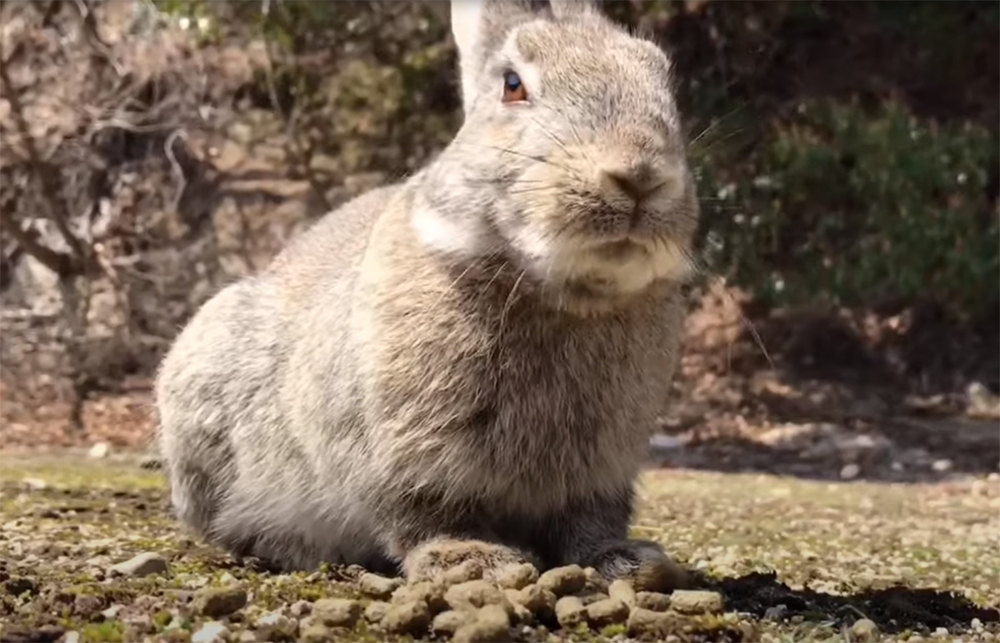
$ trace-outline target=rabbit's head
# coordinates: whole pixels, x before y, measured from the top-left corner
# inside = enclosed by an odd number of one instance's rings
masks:
[[[412,222],[422,240],[437,250],[466,258],[501,255],[543,288],[591,297],[616,299],[645,291],[653,282],[684,279],[691,267],[689,247],[698,217],[696,193],[688,166],[674,93],[670,60],[660,48],[611,23],[589,2],[578,0],[451,0],[452,26],[460,57],[465,122],[453,141],[428,172],[426,187],[415,204]]]

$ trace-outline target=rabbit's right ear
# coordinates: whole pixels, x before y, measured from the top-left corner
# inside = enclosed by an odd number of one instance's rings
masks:
[[[551,17],[551,12],[548,0],[450,0],[452,33],[458,50],[460,63],[463,107],[466,114],[474,101],[480,73],[490,52],[501,45],[509,30],[514,26],[537,17]]]

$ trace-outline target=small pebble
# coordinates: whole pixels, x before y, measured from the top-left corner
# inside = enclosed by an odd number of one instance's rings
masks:
[[[576,564],[548,570],[540,576],[537,584],[542,588],[551,591],[558,597],[574,594],[582,590],[586,584],[587,579],[583,569]]]
[[[637,594],[631,584],[626,581],[621,579],[617,579],[610,584],[608,590],[609,597],[619,600],[630,608],[636,605]]]
[[[393,593],[391,602],[398,604],[408,603],[416,601],[426,603],[433,615],[450,608],[444,597],[446,589],[443,584],[433,581],[422,581],[417,583],[404,585]]]
[[[80,643],[80,632],[70,630],[65,633],[62,639],[63,643]]]
[[[553,592],[543,588],[536,584],[532,584],[522,589],[518,592],[516,597],[512,602],[523,606],[533,613],[542,616],[553,614],[557,598]]]
[[[389,633],[408,634],[416,637],[425,633],[431,622],[431,614],[426,602],[419,601],[414,602],[390,604],[382,621],[382,625]]]
[[[76,596],[74,600],[74,612],[78,615],[87,618],[100,611],[104,606],[104,600],[99,596],[84,594]]]
[[[198,591],[194,596],[192,605],[195,612],[213,618],[220,618],[242,609],[247,603],[247,592],[240,587],[210,587]]]
[[[110,452],[110,447],[108,443],[104,442],[98,442],[91,447],[88,452],[88,457],[96,459],[102,459],[108,456]]]
[[[289,612],[293,617],[300,618],[309,615],[312,611],[313,606],[311,602],[304,600],[299,600],[289,605]]]
[[[480,609],[475,615],[474,620],[461,626],[456,630],[452,640],[456,643],[500,643],[510,639],[510,623],[507,611],[501,605],[491,604]]]
[[[588,567],[584,569],[586,581],[585,589],[590,593],[596,594],[597,593],[607,594],[609,591],[609,581],[593,567]]]
[[[330,598],[317,600],[312,607],[313,620],[329,627],[337,627],[352,628],[361,616],[363,608],[359,601],[351,599]]]
[[[234,575],[229,572],[224,572],[219,578],[220,584],[225,585],[230,585],[235,584],[239,581]]]
[[[879,628],[874,622],[868,619],[860,619],[851,626],[850,631],[852,640],[856,640],[862,643],[875,640],[879,634]]]
[[[456,610],[475,610],[491,604],[503,604],[504,597],[500,590],[490,582],[483,580],[473,580],[449,587],[444,596],[445,600],[450,608]]]
[[[931,466],[932,470],[938,473],[944,473],[950,471],[953,467],[953,462],[949,459],[940,459],[934,461]]]
[[[588,606],[593,603],[608,599],[610,597],[606,594],[602,593],[593,593],[591,594],[578,594],[585,606]]]
[[[116,564],[110,567],[109,574],[116,574],[129,577],[143,577],[155,574],[166,574],[169,570],[169,566],[165,558],[160,554],[153,552],[147,552],[138,555],[128,560]]]
[[[524,563],[507,569],[498,579],[498,584],[504,588],[519,590],[537,581],[539,576],[538,571],[535,566],[529,563]]]
[[[317,622],[303,628],[300,634],[300,640],[304,643],[325,643],[334,639],[333,633],[331,629],[321,623]]]
[[[105,619],[116,619],[123,606],[119,604],[115,604],[102,611],[101,614]]]
[[[298,632],[298,622],[285,616],[278,612],[271,612],[257,619],[256,628],[257,640],[276,643],[280,641],[294,641]]]
[[[655,611],[665,611],[669,609],[671,604],[671,599],[669,595],[657,592],[638,592],[635,596],[635,606]]]
[[[364,615],[366,620],[371,623],[380,623],[383,619],[389,607],[389,603],[381,601],[373,601],[365,608]]]
[[[672,609],[678,612],[691,615],[717,613],[723,611],[723,597],[719,592],[696,590],[675,590],[671,596],[670,604]]]
[[[467,623],[470,619],[470,615],[466,612],[462,612],[455,610],[447,610],[434,617],[431,627],[433,633],[439,636],[446,635],[451,636],[463,625]]]
[[[561,627],[572,629],[578,625],[587,621],[587,609],[579,597],[573,596],[565,596],[557,600],[555,607],[555,612],[557,621]]]
[[[630,614],[629,607],[617,598],[607,598],[607,599],[596,601],[586,606],[587,619],[591,626],[598,630],[606,626],[625,622]]]
[[[844,480],[850,480],[855,478],[859,475],[861,471],[860,466],[854,463],[849,463],[842,468],[840,472],[840,478]]]
[[[403,585],[403,580],[399,578],[389,578],[379,575],[366,572],[360,576],[358,581],[360,592],[377,599],[386,599],[390,598],[393,592]]]
[[[482,564],[476,560],[471,559],[463,562],[458,565],[447,570],[443,573],[441,578],[443,583],[448,586],[455,585],[482,579],[484,572]]]
[[[627,620],[627,631],[630,636],[638,638],[653,637],[661,639],[669,633],[678,630],[680,618],[675,614],[668,612],[657,612],[642,608],[636,607],[631,610]]]

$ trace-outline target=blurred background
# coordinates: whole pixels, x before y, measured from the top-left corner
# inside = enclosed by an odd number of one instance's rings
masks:
[[[770,471],[810,477],[917,480],[996,471],[1000,460],[1000,141],[1000,5],[994,2],[622,1],[604,3],[607,12],[672,52],[704,218],[698,246],[704,272],[693,288],[682,367],[654,441],[659,465]],[[407,176],[447,144],[461,122],[447,2],[379,2],[3,1],[0,79],[0,323],[0,448],[6,453],[65,446],[87,447],[95,457],[112,450],[145,449],[153,428],[150,387],[158,360],[189,316],[224,284],[265,266],[291,234],[363,190]]]

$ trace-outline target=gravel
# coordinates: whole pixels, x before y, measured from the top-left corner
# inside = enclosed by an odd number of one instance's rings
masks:
[[[0,475],[4,519],[0,533],[0,641],[165,642],[219,643],[420,640],[557,642],[646,640],[779,642],[792,640],[868,642],[918,640],[1000,641],[1000,614],[989,608],[1000,603],[995,535],[1000,527],[1000,486],[983,480],[915,487],[818,483],[754,476],[653,472],[646,476],[634,536],[659,541],[680,561],[696,571],[697,588],[669,593],[637,592],[625,581],[606,582],[595,570],[574,565],[540,572],[529,564],[510,568],[493,583],[484,579],[481,565],[465,562],[445,572],[440,579],[411,584],[355,568],[324,567],[318,571],[275,574],[258,567],[237,565],[225,554],[189,537],[170,517],[161,474],[119,460],[118,453],[104,459],[6,464]]]

